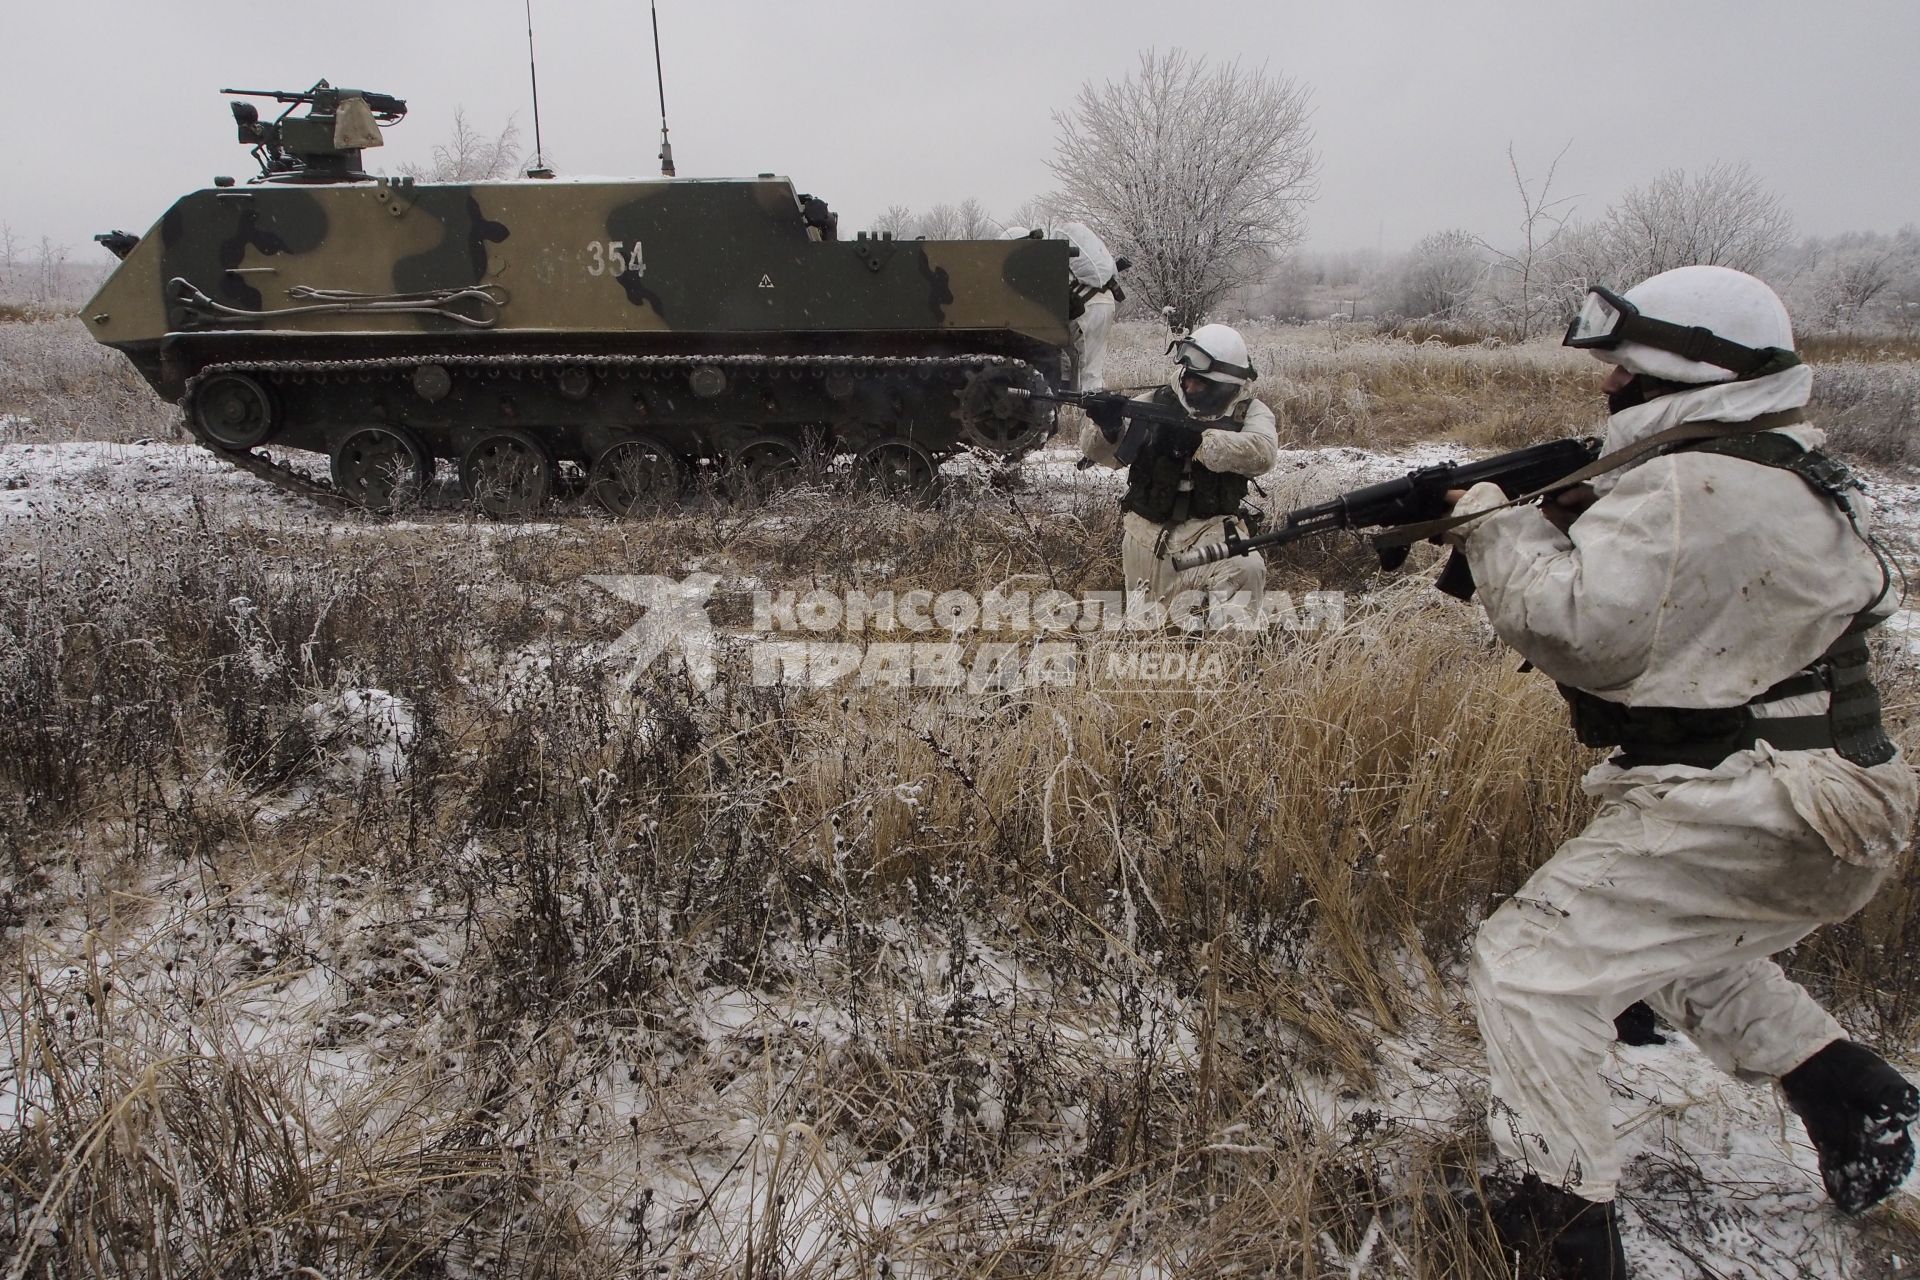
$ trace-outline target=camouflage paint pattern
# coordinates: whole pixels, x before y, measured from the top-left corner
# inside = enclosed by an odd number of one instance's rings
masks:
[[[175,398],[196,368],[234,358],[317,359],[515,352],[637,354],[661,353],[1006,354],[1054,368],[1068,341],[1068,246],[1057,240],[973,241],[825,240],[805,224],[793,184],[782,177],[746,180],[516,181],[469,184],[414,184],[392,180],[319,184],[263,183],[195,191],[169,209],[89,302],[81,316],[98,341],[126,352],[162,393]],[[491,328],[472,328],[446,316],[395,312],[296,313],[295,288],[390,295],[488,285],[500,302]],[[198,315],[170,300],[170,282],[179,279],[243,317]]]

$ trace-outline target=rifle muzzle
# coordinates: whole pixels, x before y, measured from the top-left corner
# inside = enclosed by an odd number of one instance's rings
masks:
[[[1177,571],[1186,571],[1229,558],[1237,554],[1232,544],[1224,541],[1210,544],[1173,556],[1170,560]]]

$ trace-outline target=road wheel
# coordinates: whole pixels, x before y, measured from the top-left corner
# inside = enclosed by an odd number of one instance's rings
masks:
[[[897,439],[882,441],[863,450],[856,458],[855,477],[862,486],[885,496],[904,502],[923,502],[933,495],[938,474],[937,465],[927,451],[911,441]]]
[[[343,437],[330,455],[332,483],[337,490],[366,509],[383,513],[417,502],[423,496],[431,480],[432,459],[414,435],[401,427],[379,425],[359,428]]]
[[[738,500],[763,498],[790,488],[802,478],[805,463],[800,448],[791,441],[776,436],[760,436],[749,440],[732,451],[727,460],[727,482],[730,493]]]
[[[230,373],[215,376],[196,387],[191,408],[194,427],[202,438],[226,449],[247,450],[266,442],[277,430],[278,424],[272,402],[265,388],[251,377]]]
[[[680,465],[663,443],[646,436],[634,436],[616,442],[601,453],[592,466],[588,479],[588,488],[596,502],[613,515],[623,517],[658,511],[674,503],[679,494],[682,478]]]
[[[546,449],[536,437],[516,428],[497,428],[484,434],[467,449],[460,462],[460,482],[468,499],[488,515],[503,518],[525,517],[536,513],[545,505],[552,488],[554,468]]]

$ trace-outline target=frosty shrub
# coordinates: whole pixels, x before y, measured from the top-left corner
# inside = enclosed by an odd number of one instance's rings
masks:
[[[1816,371],[1814,400],[1811,407],[1816,423],[1828,430],[1830,446],[1848,457],[1886,465],[1912,466],[1920,462],[1920,441],[1915,438],[1920,426],[1920,362],[1876,363],[1847,361],[1819,365]]]
[[[0,321],[0,441],[130,440],[172,437],[180,433],[177,409],[162,402],[122,355],[96,343],[77,319]]]

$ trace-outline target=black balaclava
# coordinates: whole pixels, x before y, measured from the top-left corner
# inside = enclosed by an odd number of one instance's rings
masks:
[[[1193,413],[1201,415],[1217,415],[1230,407],[1242,389],[1239,385],[1207,378],[1194,374],[1183,374],[1182,390]]]
[[[1636,373],[1625,385],[1607,394],[1608,411],[1611,416],[1660,397],[1692,389],[1695,384],[1680,383]]]

